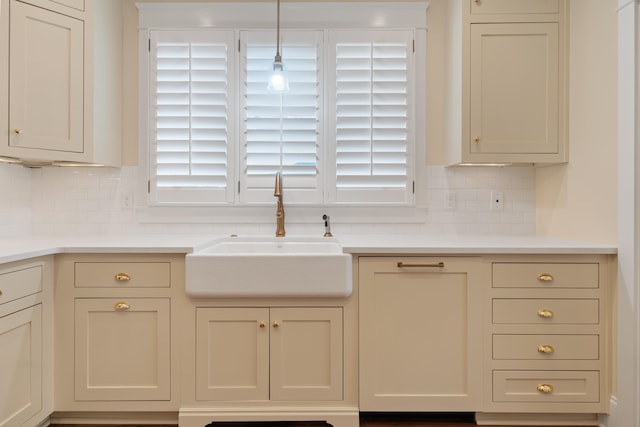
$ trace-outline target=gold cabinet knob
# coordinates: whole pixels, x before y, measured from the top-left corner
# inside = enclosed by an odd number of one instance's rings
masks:
[[[555,279],[554,278],[551,274],[545,273],[543,273],[537,276],[538,280],[542,282],[551,282]]]
[[[551,310],[545,309],[540,309],[539,311],[538,309],[537,315],[542,318],[553,318],[554,314],[555,313]]]
[[[554,353],[555,350],[553,346],[549,345],[540,345],[539,347],[538,345],[537,351],[542,354],[550,354]]]
[[[553,393],[554,389],[552,385],[548,384],[539,384],[536,388],[537,391],[541,393],[548,394],[549,394]]]
[[[481,0],[474,0],[476,4],[480,4],[481,2]]]
[[[278,322],[276,321],[274,321],[272,325],[274,329],[275,328],[278,328],[280,326]]]
[[[0,296],[4,295],[3,294],[2,290],[0,290]]]
[[[131,280],[131,278],[128,274],[124,273],[117,273],[115,276],[115,280],[121,282],[127,282]]]
[[[263,321],[262,320],[259,324],[260,329],[261,328],[265,328],[266,327],[266,323]]]
[[[480,142],[481,139],[480,136],[475,136],[474,138],[474,142]],[[479,1],[477,1],[475,2],[479,4]]]
[[[22,133],[22,129],[20,128],[15,128],[14,131],[15,134],[18,135]]]
[[[117,310],[129,310],[130,308],[130,304],[126,302],[122,301],[115,304],[114,308]]]

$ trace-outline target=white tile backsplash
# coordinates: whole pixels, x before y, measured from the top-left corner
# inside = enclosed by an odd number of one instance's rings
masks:
[[[140,186],[139,167],[95,168],[90,167],[30,169],[14,165],[0,165],[0,191],[2,203],[0,207],[0,219],[3,225],[0,236],[28,234],[159,233],[199,233],[224,234],[240,232],[250,234],[270,233],[272,225],[267,222],[263,224],[216,220],[208,224],[201,214],[196,222],[186,216],[167,222],[146,220],[136,205],[144,205],[145,194],[135,194]],[[427,166],[426,198],[426,213],[422,214],[420,209],[407,220],[394,221],[387,216],[385,221],[340,221],[340,213],[332,212],[332,227],[335,233],[459,234],[480,234],[535,235],[535,169],[528,167],[447,167]],[[490,194],[493,189],[504,193],[504,209],[497,211],[490,210]],[[295,222],[295,207],[290,218],[294,218],[286,230],[293,234],[306,232],[310,226],[303,220]],[[455,192],[455,207],[448,210],[444,199],[447,192]],[[130,199],[134,206],[126,207],[125,196]]]

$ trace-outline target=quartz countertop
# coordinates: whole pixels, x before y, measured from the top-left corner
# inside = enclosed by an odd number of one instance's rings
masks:
[[[509,254],[617,254],[616,245],[531,236],[481,236],[407,235],[346,235],[336,237],[346,252],[354,254],[420,255]],[[190,235],[186,234],[146,235],[135,235],[42,236],[13,237],[0,239],[0,263],[10,262],[40,256],[62,253],[191,253],[205,247],[221,236],[211,235]]]

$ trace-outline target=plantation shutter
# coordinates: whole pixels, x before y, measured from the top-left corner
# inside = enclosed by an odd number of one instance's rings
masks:
[[[320,56],[322,43],[322,31],[281,31],[281,54],[289,82],[289,90],[284,93],[268,92],[267,83],[276,51],[275,31],[241,31],[241,74],[243,81],[240,86],[240,201],[273,203],[274,177],[277,171],[282,173],[285,200],[289,203],[322,203],[321,168],[319,150],[322,97]]]
[[[228,202],[233,200],[233,177],[228,166],[233,163],[233,150],[229,145],[233,138],[233,115],[234,60],[233,53],[234,31],[199,30],[195,31],[150,31],[150,178],[151,200],[156,203],[194,204]]]
[[[411,107],[413,94],[413,32],[381,30],[377,31],[330,31],[329,66],[335,73],[330,90],[330,105],[335,105],[332,128],[335,145],[335,184],[330,192],[330,201],[338,202],[409,203],[413,201],[413,168],[411,162],[413,147],[413,112]]]

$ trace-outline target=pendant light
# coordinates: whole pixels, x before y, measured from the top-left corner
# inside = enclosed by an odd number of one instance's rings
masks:
[[[288,81],[280,51],[280,0],[277,0],[277,21],[276,44],[276,52],[272,66],[272,70],[268,82],[268,90],[274,92],[285,92],[289,90]]]

